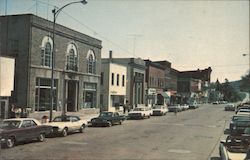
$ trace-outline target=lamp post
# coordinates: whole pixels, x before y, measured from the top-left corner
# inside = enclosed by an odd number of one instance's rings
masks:
[[[55,59],[54,61],[55,48],[56,44],[55,46],[55,29],[56,19],[59,14],[62,10],[63,9],[68,6],[72,4],[78,3],[82,3],[83,5],[87,4],[87,1],[86,0],[82,0],[80,1],[72,2],[67,4],[56,10],[56,8],[52,10],[53,16],[53,25],[52,36],[53,46],[51,58],[51,63],[52,61],[51,66],[52,64],[51,69],[51,83],[50,100],[50,115],[49,120],[52,121],[52,114],[54,102],[53,103],[54,99],[54,94],[53,90],[54,86],[54,65]]]
[[[248,67],[249,71],[248,70],[249,74],[248,72],[249,75],[247,76],[250,76],[250,54],[242,54],[242,56],[248,56],[249,58],[249,69]],[[248,102],[250,99],[250,85],[249,83],[248,94]]]

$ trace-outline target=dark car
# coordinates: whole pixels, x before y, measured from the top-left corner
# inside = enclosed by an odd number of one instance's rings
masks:
[[[14,146],[19,142],[24,141],[36,139],[41,142],[43,142],[45,138],[45,136],[50,134],[52,130],[52,128],[51,126],[43,125],[38,121],[36,119],[30,118],[17,118],[15,119],[7,119],[2,122],[0,126],[0,139],[1,145],[3,144],[8,148],[10,148]]]
[[[229,128],[230,130],[230,134],[235,135],[239,135],[243,134],[245,129],[248,127],[250,127],[250,117],[246,116],[233,116],[232,120],[231,120]]]
[[[125,119],[126,119],[125,116],[121,115],[120,116],[118,112],[111,112],[103,111],[105,112],[101,112],[99,116],[95,118],[92,118],[91,121],[91,125],[94,126],[109,126],[109,127],[115,124],[120,124],[120,126]]]

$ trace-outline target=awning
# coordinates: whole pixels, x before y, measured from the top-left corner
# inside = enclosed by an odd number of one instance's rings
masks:
[[[165,99],[169,99],[170,98],[168,94],[166,92],[162,92],[161,94]]]

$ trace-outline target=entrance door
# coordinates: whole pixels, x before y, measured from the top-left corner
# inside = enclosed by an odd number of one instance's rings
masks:
[[[67,96],[68,94],[67,98],[68,96],[67,101],[67,111],[72,112],[72,111],[76,111],[77,98],[76,93],[77,82],[75,81],[70,81],[72,80],[68,81],[68,92]]]

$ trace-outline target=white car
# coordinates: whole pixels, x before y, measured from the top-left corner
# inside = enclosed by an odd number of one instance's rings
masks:
[[[236,114],[239,115],[250,115],[250,109],[239,109]]]
[[[185,104],[183,105],[181,105],[182,110],[188,110],[189,109],[189,105]]]
[[[155,105],[157,106],[154,106],[152,110],[153,110],[152,116],[153,115],[166,115],[167,111],[168,113],[168,108],[165,106],[159,105]]]
[[[131,119],[142,119],[148,117],[146,118],[150,118],[150,117],[152,114],[152,109],[149,107],[136,107],[138,108],[134,108],[133,110],[128,113],[128,118]]]
[[[87,122],[82,120],[77,116],[70,116],[64,115],[66,116],[61,116],[55,117],[53,121],[45,124],[48,125],[52,126],[53,130],[53,134],[60,134],[65,137],[66,136],[67,136],[69,132],[73,132],[78,131],[81,133],[82,133],[86,126]]]
[[[242,143],[242,140],[236,139],[232,137],[228,136],[229,137],[225,140],[222,140],[220,143],[219,148],[219,152],[221,160],[245,160],[246,158],[246,154],[248,147],[248,145],[244,145],[244,143]]]

